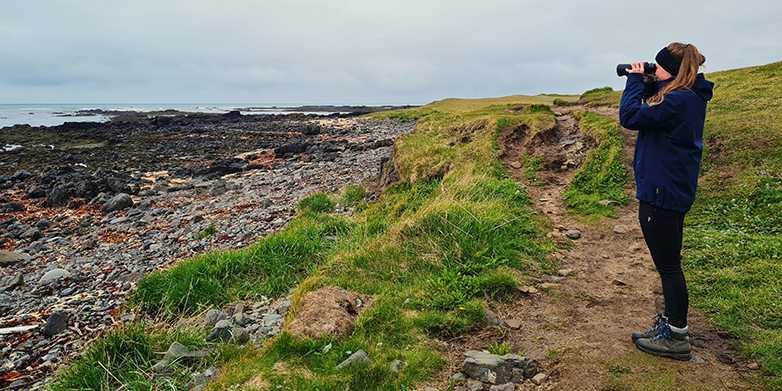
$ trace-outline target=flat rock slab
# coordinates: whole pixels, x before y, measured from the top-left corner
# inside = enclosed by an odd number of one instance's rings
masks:
[[[15,252],[10,251],[0,250],[0,267],[10,266],[20,262],[30,261],[33,258],[27,254]]]
[[[494,384],[519,383],[526,379],[531,378],[539,372],[539,368],[537,363],[525,357],[514,354],[498,355],[481,351],[466,351],[462,372],[468,377],[485,383]]]

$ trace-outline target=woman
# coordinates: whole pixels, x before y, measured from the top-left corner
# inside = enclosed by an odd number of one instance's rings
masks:
[[[645,332],[633,333],[632,338],[639,349],[650,354],[688,361],[691,357],[687,326],[688,296],[686,282],[681,266],[682,231],[685,214],[691,207],[695,197],[702,152],[702,140],[707,103],[711,99],[713,86],[698,70],[706,59],[692,44],[672,43],[656,54],[656,80],[645,82],[642,61],[631,65],[620,107],[620,122],[623,127],[638,131],[634,162],[636,185],[636,196],[639,201],[639,220],[645,240],[661,279],[666,312],[658,315],[653,326]]]

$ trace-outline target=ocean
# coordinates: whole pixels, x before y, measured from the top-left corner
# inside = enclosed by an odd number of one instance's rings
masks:
[[[244,103],[240,104],[0,104],[0,128],[17,124],[27,124],[33,126],[51,126],[60,125],[66,122],[88,121],[93,122],[104,122],[108,120],[107,116],[94,114],[80,115],[79,111],[84,110],[96,109],[118,111],[132,111],[147,112],[165,110],[175,110],[187,112],[224,113],[241,108],[242,114],[275,114],[296,112],[298,111],[281,110],[286,107],[297,107],[293,105],[256,105]],[[319,112],[316,114],[330,114],[326,112]]]

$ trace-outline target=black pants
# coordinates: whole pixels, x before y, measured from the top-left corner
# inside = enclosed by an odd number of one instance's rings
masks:
[[[639,220],[643,235],[661,279],[665,305],[665,315],[668,319],[670,324],[676,327],[685,327],[687,323],[688,301],[688,293],[685,278],[681,266],[681,255],[683,232],[684,213],[659,208],[642,201],[639,206]]]

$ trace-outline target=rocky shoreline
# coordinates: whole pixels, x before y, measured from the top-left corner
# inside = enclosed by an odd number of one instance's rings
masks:
[[[394,138],[411,130],[412,124],[335,115],[327,117],[300,115],[245,116],[238,114],[193,114],[114,121],[105,124],[73,123],[51,128],[18,126],[0,129],[0,144],[22,145],[13,151],[0,152],[0,346],[0,387],[27,388],[38,386],[58,365],[79,353],[87,342],[119,321],[126,296],[144,274],[205,251],[243,246],[282,227],[293,215],[296,201],[313,191],[336,191],[348,184],[377,180],[392,151]]]

